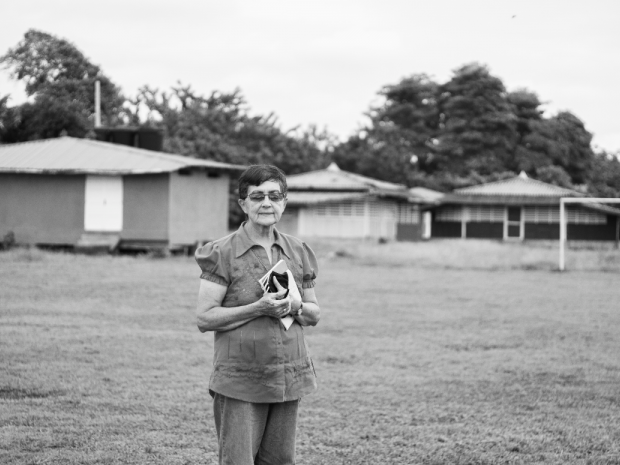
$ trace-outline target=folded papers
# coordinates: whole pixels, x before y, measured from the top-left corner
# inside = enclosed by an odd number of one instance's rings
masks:
[[[297,287],[291,273],[288,268],[284,260],[279,260],[259,281],[260,285],[265,293],[270,292],[270,293],[277,292],[277,289],[271,278],[275,277],[280,285],[288,290],[285,297],[291,292],[291,286],[295,287],[293,290],[298,292]],[[288,330],[294,321],[294,317],[287,315],[280,319],[285,329]]]

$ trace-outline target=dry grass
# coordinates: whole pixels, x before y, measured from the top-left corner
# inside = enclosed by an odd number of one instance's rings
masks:
[[[512,245],[478,243],[459,253],[456,241],[421,244],[390,244],[312,243],[323,260],[317,291],[324,311],[320,325],[307,331],[319,378],[320,391],[302,401],[298,442],[298,464],[543,463],[620,464],[620,351],[617,274],[600,271],[555,273],[541,269],[525,270],[490,255],[515,253]],[[212,353],[212,335],[201,335],[193,326],[198,269],[191,258],[89,257],[27,250],[0,253],[0,464],[215,463],[216,446],[207,384]],[[450,265],[442,264],[441,245],[450,248]],[[483,262],[468,262],[475,251],[486,254]],[[333,252],[346,249],[353,257],[339,257]],[[574,260],[596,251],[575,251]],[[531,254],[544,254],[544,249],[532,249]]]
[[[559,258],[558,241],[500,242],[501,241],[448,239],[414,243],[396,242],[381,244],[375,241],[359,241],[355,242],[334,239],[317,241],[310,239],[310,243],[324,256],[329,257],[341,256],[353,258],[366,265],[417,266],[450,269],[507,270],[519,269],[528,270],[557,270]],[[582,243],[569,243],[566,252],[566,269],[576,271],[603,271],[620,272],[620,251],[614,248],[614,243]]]

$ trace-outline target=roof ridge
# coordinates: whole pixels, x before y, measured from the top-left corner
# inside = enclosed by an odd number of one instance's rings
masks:
[[[18,142],[6,143],[1,143],[0,145],[0,149],[4,147],[12,147],[18,145],[25,145],[32,144],[32,145],[45,142],[52,141],[58,139],[64,138],[73,139],[72,137],[66,136],[61,136],[57,138],[38,139]]]
[[[180,157],[192,159],[198,159],[194,157],[164,152],[159,152],[138,147],[134,147],[126,145],[92,139],[83,139],[64,136],[79,143],[83,142],[95,145],[98,145],[107,149],[111,148],[123,150],[148,157],[153,157],[161,159],[163,158],[170,159],[167,157]],[[179,163],[181,161],[174,159],[175,162]]]
[[[29,141],[18,142],[9,144],[0,144],[0,148],[8,146],[48,143],[60,140],[64,140],[79,144],[82,143],[96,145],[106,149],[112,149],[121,150],[144,156],[170,160],[169,156],[172,157],[174,162],[181,163],[181,161],[177,158],[189,159],[204,160],[200,158],[166,152],[159,152],[142,148],[129,146],[122,144],[117,144],[110,142],[93,139],[73,137],[74,136],[61,136],[54,138],[40,139]],[[205,160],[208,161],[217,163],[228,164],[228,163],[211,160]]]
[[[322,169],[309,171],[286,176],[288,178],[292,178],[309,175],[316,173],[327,173],[333,175],[340,175],[348,179],[364,184],[365,187],[375,187],[375,183],[385,184],[393,186],[396,188],[406,189],[406,185],[377,179],[344,170],[339,168],[337,171],[328,169],[330,167]]]
[[[235,170],[243,170],[246,166],[200,158],[163,152],[157,152],[145,149],[102,141],[64,136],[52,138],[0,145],[0,159],[2,163],[0,167],[0,172],[25,172],[31,169],[37,172],[49,171],[68,172],[89,172],[93,170],[121,172],[125,170],[129,172],[141,172],[140,169],[150,172],[158,172],[158,168],[167,171],[174,171],[187,167],[204,167],[208,169]],[[46,153],[52,154],[51,158],[42,156]]]
[[[521,175],[517,175],[510,178],[502,179],[486,183],[483,183],[456,189],[452,192],[457,194],[462,193],[467,194],[467,192],[461,192],[467,189],[475,188],[484,186],[484,187],[497,185],[512,182],[531,183],[553,188],[554,189],[565,192],[578,195],[579,196],[583,196],[583,194],[577,191],[552,184],[529,177],[522,177]]]
[[[406,189],[406,186],[403,184],[395,183],[388,181],[381,180],[362,175],[355,173],[344,171],[339,171],[349,178],[365,180],[366,178],[371,183],[379,183],[391,185],[397,188],[401,188]]]
[[[572,193],[574,194],[583,195],[583,194],[575,190],[563,187],[548,183],[535,179],[529,177],[525,180],[532,182],[547,186],[551,186],[556,189]]]
[[[109,142],[92,139],[69,136],[61,136],[49,138],[18,142],[7,144],[0,144],[0,148],[5,147],[13,147],[17,145],[21,145],[51,143],[55,141],[64,140],[75,143],[85,143],[100,146],[107,149],[111,146],[115,149],[123,150],[146,156],[152,156],[158,158],[166,158],[170,156],[175,157],[194,158],[196,157],[192,157],[164,152],[157,152],[150,150],[137,147],[133,147],[122,144],[116,144]]]
[[[288,175],[287,174],[287,178],[294,177],[304,176],[309,174],[321,172],[326,172],[327,170],[327,168],[322,168],[324,169],[319,169],[305,172]],[[338,171],[341,172],[342,172],[342,170]]]

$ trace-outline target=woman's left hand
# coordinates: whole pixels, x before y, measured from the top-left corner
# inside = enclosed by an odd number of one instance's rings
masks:
[[[289,291],[288,299],[290,299],[289,314],[293,315],[297,314],[301,305],[301,297],[298,292]],[[275,287],[276,285],[277,292],[280,292],[286,289],[279,283],[275,277],[272,278]],[[291,276],[289,276],[289,281],[290,283]]]

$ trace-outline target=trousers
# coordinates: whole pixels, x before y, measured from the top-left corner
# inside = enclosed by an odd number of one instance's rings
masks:
[[[295,443],[298,407],[299,400],[276,403],[251,403],[228,397],[218,393],[214,393],[213,402],[214,413],[219,449],[219,465],[295,465]]]

